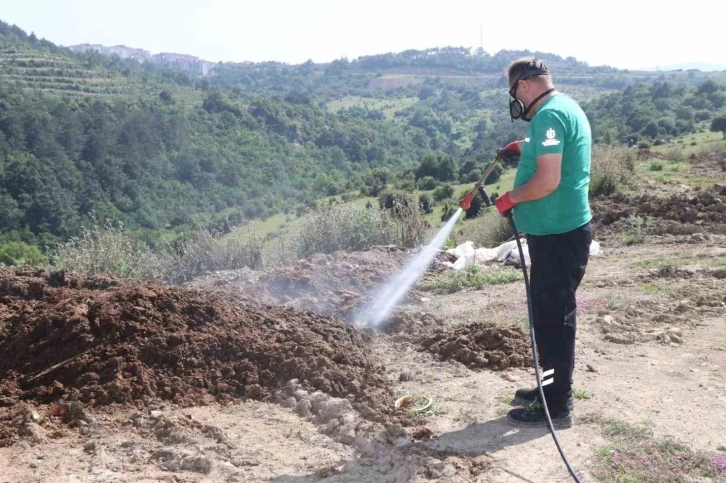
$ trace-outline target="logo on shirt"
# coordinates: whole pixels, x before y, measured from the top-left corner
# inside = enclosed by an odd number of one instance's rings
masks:
[[[547,140],[543,141],[542,145],[546,147],[550,146],[554,146],[559,145],[560,141],[556,139],[556,133],[554,129],[550,128],[549,128],[546,133]]]

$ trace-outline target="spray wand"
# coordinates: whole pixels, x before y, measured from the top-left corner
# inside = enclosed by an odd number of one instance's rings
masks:
[[[499,161],[504,157],[502,149],[498,149],[497,154],[493,162],[488,167],[483,175],[475,185],[474,188],[461,198],[458,205],[465,211],[469,210],[469,209],[477,191],[478,190],[483,199],[485,206],[491,206],[492,202],[484,188],[486,179],[487,179],[494,169]]]

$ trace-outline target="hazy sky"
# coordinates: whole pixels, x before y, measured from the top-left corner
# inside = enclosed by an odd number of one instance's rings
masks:
[[[483,23],[483,47],[491,55],[502,49],[525,49],[550,52],[563,56],[573,56],[592,65],[606,64],[621,68],[634,68],[690,62],[726,63],[723,47],[722,25],[725,6],[716,0],[710,10],[702,0],[674,3],[672,8],[663,8],[663,3],[613,0],[603,2],[527,0],[501,1],[446,0],[430,1],[389,0],[113,0],[0,0],[0,19],[60,45],[83,43],[120,44],[148,50],[154,53],[163,51],[190,54],[212,61],[252,61],[273,60],[296,63],[311,59],[316,62],[329,61],[344,55],[350,59],[362,55],[441,46],[479,47],[480,41],[480,24]]]

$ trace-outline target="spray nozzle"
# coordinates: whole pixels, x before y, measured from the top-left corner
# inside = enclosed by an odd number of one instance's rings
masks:
[[[468,193],[459,201],[459,205],[463,210],[468,211],[470,207],[473,200],[475,196],[475,192],[473,190]]]

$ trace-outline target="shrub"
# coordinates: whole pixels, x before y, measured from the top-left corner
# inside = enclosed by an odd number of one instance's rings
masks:
[[[434,204],[432,197],[428,193],[424,193],[419,196],[419,205],[422,212],[426,214],[432,213]]]
[[[0,244],[0,263],[7,266],[44,265],[48,262],[47,257],[41,253],[38,247],[19,241],[13,241]]]
[[[418,182],[418,188],[425,191],[432,190],[438,186],[438,182],[434,178],[430,176],[422,177]]]
[[[635,170],[635,156],[633,152],[627,148],[618,146],[606,145],[597,145],[593,148],[591,168],[590,193],[591,196],[608,196],[617,192],[621,187],[628,184]]]
[[[508,220],[500,216],[496,210],[492,210],[466,224],[458,234],[454,236],[457,245],[471,240],[478,247],[483,247],[492,248],[500,245],[512,239],[514,235]]]
[[[449,184],[443,184],[435,189],[433,193],[433,197],[435,201],[440,201],[451,198],[454,193],[454,188]]]

